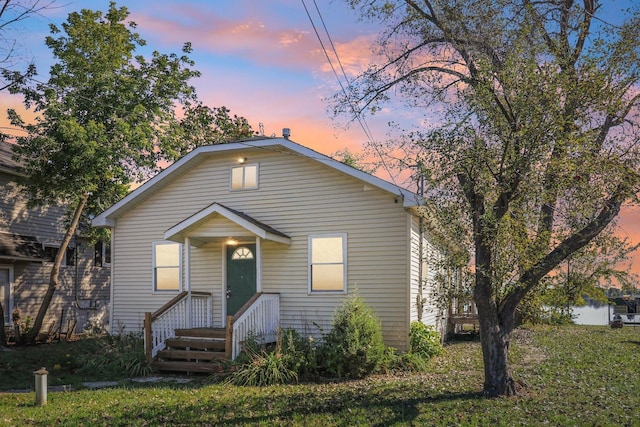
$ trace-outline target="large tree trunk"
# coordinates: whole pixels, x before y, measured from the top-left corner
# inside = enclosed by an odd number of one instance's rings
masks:
[[[34,343],[42,327],[43,322],[56,290],[59,284],[59,275],[61,265],[70,242],[77,228],[83,211],[89,196],[88,194],[84,194],[79,200],[74,213],[73,218],[68,228],[62,241],[51,270],[48,288],[33,324],[33,326],[26,338],[26,343]]]
[[[506,396],[511,396],[516,394],[515,382],[512,375],[508,359],[510,339],[514,323],[514,312],[500,313],[494,297],[490,278],[485,275],[476,273],[476,285],[474,289],[474,298],[478,312],[484,367],[484,381],[483,392],[487,397]]]
[[[479,316],[480,324],[480,330],[484,367],[484,375],[485,377],[483,389],[484,394],[489,397],[504,396],[512,396],[516,394],[515,382],[512,376],[511,370],[508,359],[510,339],[511,333],[492,320],[496,316],[483,316]]]

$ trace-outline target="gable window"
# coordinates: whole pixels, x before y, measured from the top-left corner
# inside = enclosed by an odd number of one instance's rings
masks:
[[[336,235],[327,235],[309,236],[309,288],[310,292],[346,292],[346,234],[338,234]]]
[[[111,262],[111,247],[110,242],[98,241],[94,248],[94,266],[105,267],[110,266]]]
[[[255,165],[244,165],[233,167],[231,169],[231,189],[234,190],[250,189],[254,189],[258,188],[258,165],[254,164]]]
[[[181,288],[181,244],[165,241],[153,243],[153,288],[154,292],[178,292]]]

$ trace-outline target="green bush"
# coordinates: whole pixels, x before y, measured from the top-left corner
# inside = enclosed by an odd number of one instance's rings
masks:
[[[366,305],[360,297],[356,295],[347,299],[336,311],[333,318],[331,331],[323,337],[323,343],[318,350],[319,364],[327,375],[342,378],[361,378],[376,371],[382,366],[386,356],[386,349],[383,341],[381,324],[372,309]]]
[[[318,369],[317,360],[317,351],[315,342],[312,336],[304,337],[299,334],[295,329],[286,329],[280,331],[279,337],[283,354],[288,367],[296,373],[299,379],[311,379],[317,376]]]
[[[443,348],[441,342],[440,334],[435,330],[433,326],[428,326],[420,322],[415,321],[411,323],[410,330],[410,344],[409,353],[418,355],[428,360],[435,356],[439,355],[443,352]]]
[[[227,383],[235,385],[248,386],[261,386],[285,384],[299,381],[298,371],[304,364],[300,361],[307,356],[301,348],[296,349],[295,345],[302,340],[295,331],[279,331],[275,348],[271,349],[258,345],[254,335],[244,342],[243,352],[237,360],[236,368],[227,379]]]
[[[101,374],[115,374],[122,375],[123,372],[128,376],[145,376],[152,373],[153,369],[147,361],[144,349],[144,341],[140,334],[129,333],[131,334],[109,335],[97,339],[100,350],[94,354],[86,355],[82,356],[83,372],[87,373],[93,372]]]
[[[389,361],[389,369],[396,371],[411,372],[427,372],[429,365],[429,359],[419,354],[408,352],[396,355]]]

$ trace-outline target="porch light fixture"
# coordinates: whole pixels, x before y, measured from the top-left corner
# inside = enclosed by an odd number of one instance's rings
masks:
[[[238,243],[238,241],[232,238],[228,238],[225,243],[228,245],[233,246],[237,245]]]
[[[248,159],[246,157],[242,158],[242,157],[238,159],[238,161],[240,164],[244,164]]]

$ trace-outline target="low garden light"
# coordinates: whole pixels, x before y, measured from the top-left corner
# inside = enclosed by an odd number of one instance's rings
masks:
[[[46,405],[47,401],[47,381],[48,371],[43,367],[38,370],[33,372],[35,378],[36,406],[42,406]]]

